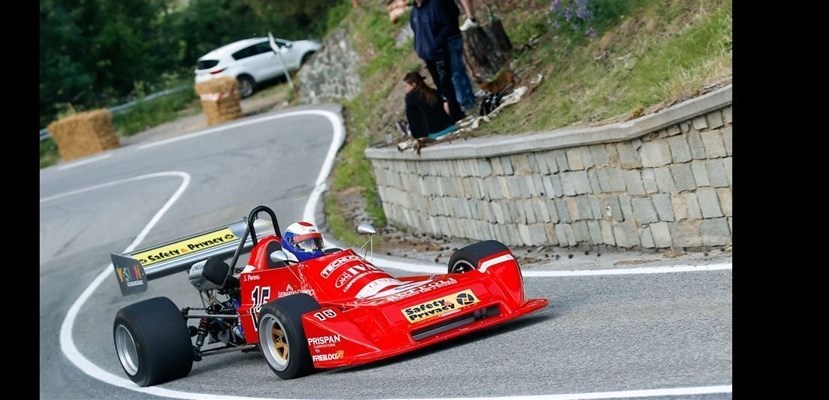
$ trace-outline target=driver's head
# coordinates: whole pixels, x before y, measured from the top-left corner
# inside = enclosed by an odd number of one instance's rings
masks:
[[[304,261],[324,255],[323,248],[323,239],[321,234],[315,226],[308,222],[301,221],[290,225],[286,230],[282,238],[282,245],[283,249],[294,254],[299,261]]]

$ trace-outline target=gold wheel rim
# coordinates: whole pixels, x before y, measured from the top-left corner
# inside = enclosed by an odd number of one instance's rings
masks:
[[[272,341],[272,345],[277,355],[287,361],[289,357],[288,344],[285,338],[284,333],[279,327],[278,324],[274,324],[271,333]]]

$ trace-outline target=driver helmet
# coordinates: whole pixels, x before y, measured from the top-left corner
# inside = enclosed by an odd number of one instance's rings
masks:
[[[292,224],[287,228],[281,242],[283,249],[293,254],[300,261],[304,261],[324,255],[323,246],[323,239],[321,234],[315,226],[309,222],[301,221]]]

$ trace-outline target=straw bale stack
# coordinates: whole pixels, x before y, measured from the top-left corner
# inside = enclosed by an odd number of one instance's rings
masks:
[[[202,108],[206,115],[208,125],[213,125],[242,117],[240,104],[240,100],[237,89],[237,82],[234,78],[228,77],[221,77],[196,84],[195,89],[200,97]]]
[[[111,149],[117,148],[121,145],[113,129],[111,113],[105,108],[74,114],[48,124],[47,130],[54,140],[58,148],[62,160],[66,161],[83,157]]]

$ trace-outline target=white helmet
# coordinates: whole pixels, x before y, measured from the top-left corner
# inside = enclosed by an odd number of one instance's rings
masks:
[[[304,261],[324,255],[322,235],[314,225],[308,222],[302,221],[291,224],[287,229],[282,238],[282,245],[283,249],[292,253],[300,261]]]

